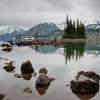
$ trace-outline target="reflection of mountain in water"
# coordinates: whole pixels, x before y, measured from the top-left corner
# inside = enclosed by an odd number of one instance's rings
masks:
[[[64,52],[66,60],[66,64],[67,62],[67,60],[76,59],[76,60],[80,59],[83,55],[85,50],[85,44],[87,43],[68,43],[64,45]]]
[[[40,53],[47,54],[52,54],[56,52],[56,50],[60,48],[61,46],[60,45],[56,46],[50,45],[42,45],[44,46],[36,45],[37,46],[34,45],[29,47],[35,50],[35,51]]]
[[[98,44],[87,44],[85,50],[85,51],[87,54],[100,55],[100,45]]]
[[[48,45],[41,46],[39,45],[35,46],[35,45],[29,47],[35,50],[36,52],[44,54],[51,54],[58,53],[64,55],[65,55],[66,61],[67,63],[67,60],[76,59],[77,60],[81,58],[83,55],[85,51],[87,54],[100,55],[100,45],[96,44],[92,44],[86,43],[88,44],[84,43],[67,43],[64,45],[56,45],[58,46]]]

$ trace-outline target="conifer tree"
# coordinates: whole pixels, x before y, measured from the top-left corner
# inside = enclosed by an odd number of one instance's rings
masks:
[[[65,29],[64,30],[64,34],[63,38],[86,38],[85,32],[85,28],[84,23],[83,23],[77,19],[76,23],[75,21],[73,21],[70,17],[70,21],[68,16],[67,14]]]

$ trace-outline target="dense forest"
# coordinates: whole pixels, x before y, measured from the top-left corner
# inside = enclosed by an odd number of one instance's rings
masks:
[[[83,22],[81,20],[80,22],[78,18],[77,21],[75,21],[68,17],[70,16],[67,15],[66,21],[65,25],[63,38],[77,38],[81,39],[82,38],[86,38],[85,31],[85,27]]]

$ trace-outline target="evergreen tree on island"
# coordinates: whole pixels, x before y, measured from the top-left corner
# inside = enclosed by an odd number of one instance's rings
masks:
[[[63,38],[69,38],[67,39],[72,38],[76,38],[81,39],[86,38],[85,31],[85,27],[83,22],[78,20],[77,18],[77,21],[73,21],[70,17],[70,20],[67,14],[66,22],[65,25]]]

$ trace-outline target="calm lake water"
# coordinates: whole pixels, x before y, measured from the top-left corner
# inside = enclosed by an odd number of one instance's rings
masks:
[[[96,93],[97,94],[85,95],[75,94],[71,92],[70,86],[66,86],[66,85],[70,84],[70,81],[75,78],[76,74],[77,76],[78,71],[83,71],[81,70],[88,71],[93,71],[99,74],[100,74],[100,44],[98,43],[75,43],[77,44],[68,43],[68,44],[56,46],[47,45],[41,46],[29,46],[31,47],[26,46],[20,47],[14,46],[12,51],[10,52],[5,52],[1,50],[0,51],[0,100],[91,100],[100,100],[100,92]],[[51,84],[46,88],[42,88],[42,89],[35,86],[35,82],[38,75],[39,69],[45,67],[48,71],[48,76],[51,77],[55,78],[55,81],[51,82]],[[35,69],[35,72],[37,72],[37,76],[35,78],[34,75],[28,75],[31,77],[27,79],[27,77],[19,78],[15,77],[15,74],[22,74],[20,68],[22,63],[27,60],[30,60],[34,69]],[[3,68],[5,65],[5,63],[11,62],[9,61],[14,61],[13,63],[15,67],[15,68],[12,72],[8,72]],[[29,93],[26,91],[24,90],[27,88],[31,89],[31,92]]]

